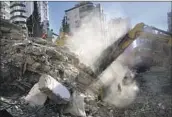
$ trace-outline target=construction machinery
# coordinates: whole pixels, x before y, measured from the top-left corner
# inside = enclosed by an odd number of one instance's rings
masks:
[[[135,62],[133,63],[132,64],[132,65],[127,64],[135,69],[143,68],[144,67],[146,69],[150,67],[151,66],[152,58],[153,58],[150,53],[153,51],[156,52],[154,46],[154,45],[159,46],[156,42],[160,43],[162,46],[162,44],[166,44],[167,46],[171,46],[172,44],[172,33],[159,29],[158,28],[146,25],[143,23],[139,23],[137,24],[136,24],[134,28],[133,28],[125,35],[119,39],[106,49],[104,50],[98,59],[94,64],[95,68],[96,68],[95,73],[96,74],[98,75],[102,73],[114,60],[118,58],[118,56],[122,54],[123,52],[127,54],[130,54],[130,59],[129,57],[127,58]],[[65,33],[61,32],[59,38],[56,42],[57,45],[59,46],[63,46],[65,43],[65,41],[67,38]],[[141,41],[141,42],[138,41],[142,40]]]
[[[130,30],[127,34],[123,36],[112,44],[102,52],[102,53],[98,59],[94,64],[95,68],[95,74],[98,75],[102,73],[114,60],[118,58],[118,56],[122,54],[126,50],[131,50],[131,53],[136,54],[137,54],[138,50],[137,52],[136,50],[133,43],[134,41],[137,42],[138,38],[140,38],[144,40],[148,40],[152,41],[152,45],[157,44],[153,43],[157,41],[161,44],[165,44],[171,47],[172,43],[172,33],[153,27],[146,25],[143,23],[138,23],[135,27]],[[23,31],[22,28],[5,20],[1,19],[0,26],[1,26],[0,30],[3,34],[7,33],[10,34],[13,39],[15,34],[16,36],[16,38],[21,37],[21,38],[26,37],[26,35]],[[59,46],[63,46],[67,37],[67,35],[66,34],[62,32],[59,36],[59,39],[57,39],[56,44]],[[153,31],[145,31],[146,28],[148,28],[152,30]],[[145,55],[148,56],[150,60],[152,56],[148,54]],[[146,59],[142,61],[151,61],[147,59]],[[156,31],[159,33],[154,33]],[[130,46],[131,46],[131,48],[127,48]],[[145,42],[140,42],[143,43]]]
[[[63,32],[60,32],[60,35],[59,35],[57,40],[56,41],[57,46],[63,46],[64,45],[67,38],[67,34]]]
[[[139,23],[133,28],[125,35],[116,41],[106,49],[104,50],[98,59],[95,63],[94,65],[96,69],[95,68],[95,73],[98,75],[100,75],[113,61],[117,59],[119,55],[120,55],[131,45],[132,45],[133,41],[135,41],[139,38],[141,38],[147,40],[151,40],[152,42],[157,41],[159,41],[168,45],[169,46],[171,46],[172,44],[172,33],[165,31],[162,30],[157,28],[146,25],[143,23]],[[149,31],[145,31],[146,27],[148,30],[148,28],[152,30],[154,32]],[[151,58],[150,54],[149,56],[148,54],[149,58]],[[132,49],[130,50],[133,50],[133,48],[131,47]],[[157,30],[157,34],[156,32]],[[149,61],[148,59],[147,61]]]

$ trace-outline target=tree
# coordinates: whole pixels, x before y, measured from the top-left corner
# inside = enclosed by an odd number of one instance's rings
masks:
[[[63,33],[65,30],[66,20],[64,15],[62,22],[62,27]]]
[[[41,37],[42,31],[41,21],[40,14],[39,14],[37,1],[34,1],[34,5],[33,18],[33,36],[36,37]]]
[[[61,27],[60,26],[59,33],[63,32],[63,28]]]
[[[26,24],[28,29],[28,33],[31,34],[33,33],[33,14],[31,15],[27,18]],[[29,34],[29,36],[30,36],[30,35]]]
[[[68,34],[70,32],[69,28],[69,24],[66,23],[65,27],[65,31],[63,32],[66,32]]]
[[[63,32],[68,34],[70,30],[69,29],[69,25],[66,20],[66,16],[64,16],[62,22],[62,30]]]

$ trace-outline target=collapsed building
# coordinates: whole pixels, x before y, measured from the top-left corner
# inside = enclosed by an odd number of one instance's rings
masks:
[[[122,109],[108,103],[103,102],[101,98],[100,91],[95,88],[97,88],[96,81],[99,76],[91,69],[79,61],[78,57],[67,48],[57,46],[54,44],[40,38],[27,38],[22,31],[22,29],[8,23],[4,25],[9,27],[4,31],[2,31],[0,36],[1,40],[1,59],[0,94],[0,110],[7,110],[12,116],[27,117],[37,117],[42,116],[46,117],[59,116],[64,116],[68,117],[75,116],[103,117],[124,116],[150,116],[154,117],[159,116],[163,116],[170,117],[172,113],[171,108],[172,95],[170,93],[171,88],[169,88],[170,82],[170,67],[165,68],[161,66],[152,68],[150,71],[134,76],[140,82],[140,92],[134,103],[127,107]],[[125,95],[128,91],[128,87],[117,85],[117,94],[122,96],[126,99]],[[124,72],[121,66],[117,66],[115,70],[120,70],[120,72]],[[169,86],[159,86],[160,81]],[[109,90],[106,95],[113,93]],[[103,90],[110,88],[106,86]],[[126,79],[125,75],[121,78]],[[126,84],[131,82],[127,80]],[[114,94],[110,96],[113,98]],[[125,93],[121,92],[124,90]]]

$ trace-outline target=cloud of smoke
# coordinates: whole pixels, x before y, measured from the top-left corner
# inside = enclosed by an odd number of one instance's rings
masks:
[[[95,68],[93,64],[101,54],[102,51],[128,32],[129,28],[129,24],[128,19],[121,19],[112,23],[106,23],[108,22],[104,22],[103,26],[100,22],[100,20],[96,17],[90,16],[92,17],[88,17],[82,21],[82,24],[80,28],[76,31],[72,37],[67,40],[66,46],[79,57],[80,62],[92,68],[93,72]],[[102,82],[105,87],[109,86],[108,87],[103,95],[105,96],[104,101],[115,105],[118,107],[122,107],[127,105],[131,103],[135,98],[138,88],[135,82],[133,82],[131,77],[130,77],[125,81],[130,82],[126,85],[123,84],[123,80],[126,74],[126,73],[130,71],[128,68],[123,65],[124,60],[123,56],[120,56],[117,60],[113,62],[111,66],[104,71],[100,77],[101,82]],[[120,85],[121,90],[119,93],[119,86]],[[105,29],[105,32],[102,32],[102,29]]]
[[[67,44],[66,44],[72,52],[74,52],[79,57],[80,61],[81,62],[89,66],[93,69],[94,69],[93,63],[97,60],[97,57],[99,57],[102,51],[115,41],[120,37],[125,34],[128,30],[128,21],[127,23],[126,19],[122,19],[120,22],[116,22],[116,24],[109,24],[106,22],[105,21],[102,25],[100,22],[100,21],[101,20],[96,17],[91,16],[86,18],[82,21],[81,26],[74,34],[71,38],[67,40]],[[105,31],[105,32],[102,31],[104,27]]]
[[[115,105],[117,107],[125,107],[132,103],[135,99],[139,90],[137,85],[135,81],[134,80],[135,74],[131,71],[125,66],[123,64],[122,56],[119,57],[121,57],[121,61],[120,58],[119,58],[110,65],[102,74],[100,78],[101,82],[102,82],[105,88],[104,87],[103,101],[107,102],[107,103]]]

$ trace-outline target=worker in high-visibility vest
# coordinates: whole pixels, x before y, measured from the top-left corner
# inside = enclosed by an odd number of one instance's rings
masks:
[[[66,33],[62,32],[60,32],[59,38],[56,40],[56,44],[59,46],[63,46],[65,44],[66,40],[68,37]]]

